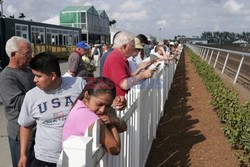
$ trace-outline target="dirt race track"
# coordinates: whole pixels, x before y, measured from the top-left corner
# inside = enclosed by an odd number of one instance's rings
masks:
[[[195,167],[237,167],[239,163],[235,156],[227,139],[221,130],[222,126],[211,105],[209,105],[210,96],[205,87],[201,79],[194,69],[189,57],[185,53],[180,60],[174,79],[169,97],[165,105],[165,114],[162,118],[159,125],[156,138],[153,143],[146,167],[176,167],[174,166],[184,167],[188,166]]]
[[[242,53],[238,54],[232,53],[228,54],[229,53],[224,51],[223,51],[219,53],[218,61],[216,65],[216,69],[219,69],[217,70],[222,71],[227,55],[227,54],[229,55],[225,70],[224,73],[228,75],[233,81],[234,79],[236,74],[241,60],[243,55],[244,55],[244,60],[242,64],[237,82],[239,83],[247,89],[250,90],[250,73],[249,75],[250,67],[250,57],[243,54],[245,53],[245,52],[249,54],[250,52],[250,48],[243,48],[238,46],[226,45],[207,45],[205,46],[216,48],[224,49],[234,51],[239,51]],[[209,63],[213,66],[214,66],[216,58],[217,55],[219,51],[213,51],[211,55],[211,48],[208,53],[207,50],[206,50],[204,58],[208,63],[211,56],[211,62]]]

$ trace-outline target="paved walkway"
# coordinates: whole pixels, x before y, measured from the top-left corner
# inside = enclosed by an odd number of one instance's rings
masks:
[[[7,129],[6,128],[7,122],[4,114],[4,110],[1,99],[0,100],[0,167],[11,167],[11,160],[9,148],[7,133]]]

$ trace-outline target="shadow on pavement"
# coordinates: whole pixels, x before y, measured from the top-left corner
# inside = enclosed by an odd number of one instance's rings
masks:
[[[192,106],[187,106],[187,98],[192,95],[188,92],[187,81],[189,80],[185,66],[184,54],[182,55],[179,61],[179,64],[176,71],[174,79],[168,99],[165,104],[165,115],[162,117],[157,130],[157,136],[152,145],[150,154],[149,155],[146,166],[149,167],[158,167],[162,166],[166,167],[183,166],[190,166],[190,157],[189,153],[191,149],[194,145],[203,141],[206,139],[204,135],[203,136],[199,130],[191,130],[193,126],[200,121],[197,119],[192,119],[188,112],[193,110]]]

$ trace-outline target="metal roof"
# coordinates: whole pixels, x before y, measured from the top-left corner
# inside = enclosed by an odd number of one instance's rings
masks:
[[[80,11],[87,11],[92,7],[94,6],[69,6],[60,11],[64,12],[63,11],[65,12],[68,11],[75,11],[73,12]]]

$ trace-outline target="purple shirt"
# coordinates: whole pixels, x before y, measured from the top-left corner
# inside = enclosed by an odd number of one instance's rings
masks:
[[[80,136],[84,136],[85,132],[89,126],[91,126],[95,121],[99,119],[99,118],[95,113],[85,106],[85,104],[80,100],[78,100],[74,107],[71,110],[66,120],[63,128],[62,141],[64,141],[69,137],[72,135]]]

